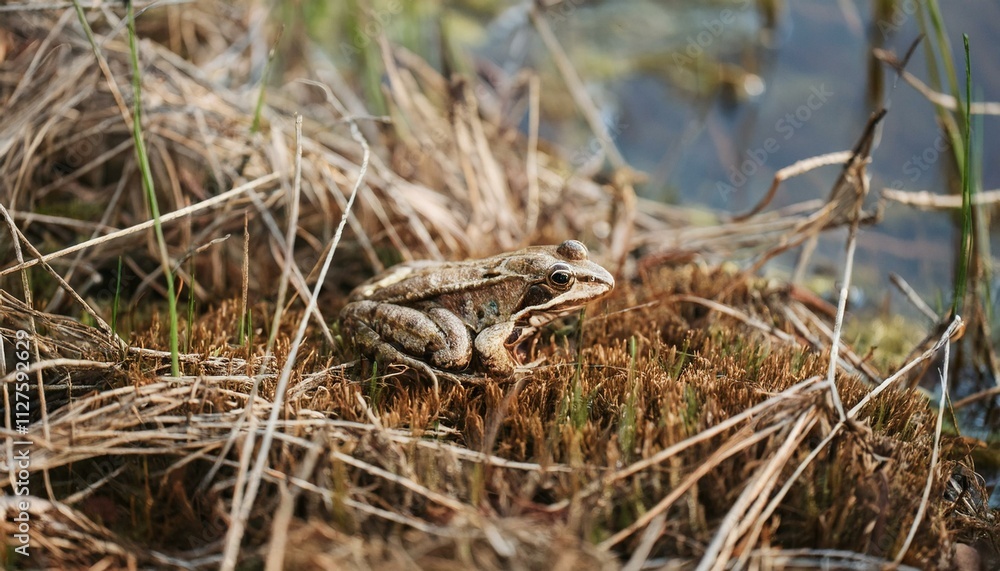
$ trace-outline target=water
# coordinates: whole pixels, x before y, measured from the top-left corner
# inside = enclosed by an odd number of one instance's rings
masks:
[[[633,166],[650,174],[650,182],[638,190],[648,196],[736,213],[750,209],[765,193],[776,170],[808,157],[852,148],[871,113],[883,104],[889,108],[870,170],[873,190],[889,187],[949,194],[949,181],[958,185],[946,137],[938,127],[933,106],[886,67],[872,62],[871,50],[878,45],[901,56],[921,32],[913,3],[899,2],[886,21],[874,25],[871,2],[796,1],[770,17],[759,12],[757,2],[661,3],[633,0],[613,2],[567,2],[548,19],[586,82],[622,152]],[[954,270],[957,234],[954,213],[922,211],[890,202],[880,225],[865,229],[859,241],[857,280],[871,302],[879,305],[890,290],[888,272],[896,272],[928,299],[948,299]],[[958,71],[963,71],[961,31],[970,34],[977,99],[1000,100],[1000,62],[992,56],[1000,46],[990,22],[1000,21],[1000,3],[950,2],[945,5],[945,17]],[[534,35],[522,8],[513,8],[491,22],[488,34],[475,48],[511,74],[525,65],[551,71],[548,53]],[[579,120],[559,113],[573,105],[555,95],[543,129],[543,136],[562,144],[571,158],[575,149],[589,149],[589,133]],[[772,207],[826,196],[840,169],[826,167],[785,183]],[[989,159],[998,153],[996,116],[981,120],[984,187],[1000,187],[1000,164]],[[843,236],[826,238],[816,256],[819,267],[842,268]],[[927,81],[925,50],[919,46],[907,69]],[[1000,233],[993,231],[993,252],[1000,248]],[[897,295],[892,302],[906,305]]]

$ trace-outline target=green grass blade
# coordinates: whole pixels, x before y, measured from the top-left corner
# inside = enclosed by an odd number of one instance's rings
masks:
[[[171,376],[179,376],[179,344],[177,302],[175,294],[173,273],[160,219],[160,215],[149,161],[142,134],[141,119],[141,73],[139,62],[134,7],[133,2],[127,2],[127,31],[133,76],[132,86],[134,95],[132,132],[143,188],[147,197],[153,220],[163,270],[166,282],[170,328]]]
[[[966,93],[964,111],[964,162],[962,170],[962,223],[961,250],[959,262],[959,267],[952,304],[952,315],[959,315],[963,309],[967,283],[972,241],[972,206],[971,131],[972,127],[970,118],[971,98],[971,61],[968,35],[963,33],[966,73]]]
[[[117,324],[119,311],[121,284],[122,262],[122,257],[119,255],[116,276],[116,283],[115,292],[112,309],[111,324],[112,330],[115,336],[118,337],[118,333]]]
[[[194,325],[195,305],[195,266],[193,260],[189,264],[189,272],[191,283],[188,289],[187,319],[185,343],[185,352],[190,353],[191,347],[191,343],[194,333],[193,329]]]
[[[929,84],[934,91],[944,92],[939,65],[939,60],[956,101],[961,101],[961,95],[959,91],[952,61],[952,50],[946,34],[941,13],[935,0],[927,0],[917,12],[921,29],[928,41],[924,42]],[[951,108],[935,104],[935,113],[951,145],[954,161],[959,171],[963,170],[962,162],[964,155],[963,138],[959,127],[965,122],[957,122]],[[961,115],[963,111],[960,106],[954,113]]]
[[[269,52],[267,61],[261,79],[261,83],[254,111],[251,129],[251,133],[256,133],[260,132],[262,111],[264,106],[267,85],[273,66],[278,46],[284,33],[284,26],[281,26],[273,44]]]

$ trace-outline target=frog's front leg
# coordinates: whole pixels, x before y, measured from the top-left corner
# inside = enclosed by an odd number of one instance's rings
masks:
[[[479,361],[483,368],[493,377],[507,378],[513,375],[518,364],[512,357],[506,345],[508,340],[514,332],[515,326],[514,322],[504,322],[483,329],[476,337],[474,342]]]
[[[431,308],[424,311],[398,305],[367,301],[354,302],[345,307],[345,325],[354,332],[356,342],[365,353],[376,354],[392,361],[401,362],[426,372],[429,364],[435,367],[448,370],[461,370],[469,365],[472,355],[472,341],[465,324],[454,314],[443,308]]]

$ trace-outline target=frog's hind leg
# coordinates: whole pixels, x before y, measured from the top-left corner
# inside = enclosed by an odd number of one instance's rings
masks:
[[[358,346],[366,349],[373,357],[384,363],[401,363],[430,378],[433,383],[435,395],[439,397],[439,382],[435,370],[424,362],[404,353],[391,344],[384,341],[374,329],[363,323],[352,324],[355,330],[355,342]]]
[[[426,311],[393,304],[363,301],[352,304],[351,324],[353,329],[365,335],[358,335],[361,347],[369,350],[376,349],[381,345],[389,344],[395,347],[402,355],[423,361],[437,368],[456,371],[466,368],[472,360],[472,340],[468,329],[458,316],[442,308],[431,308]]]

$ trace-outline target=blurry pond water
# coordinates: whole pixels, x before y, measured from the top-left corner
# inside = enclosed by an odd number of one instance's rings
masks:
[[[873,193],[885,187],[949,194],[957,180],[947,138],[938,126],[933,106],[918,92],[872,58],[872,47],[881,47],[902,56],[921,31],[913,2],[899,2],[887,8],[887,19],[874,22],[872,2],[805,0],[790,2],[770,13],[751,1],[666,3],[633,0],[566,3],[548,19],[600,107],[614,140],[630,164],[651,176],[639,191],[647,196],[734,213],[745,212],[766,194],[776,170],[808,157],[853,148],[870,114],[882,104],[889,108],[870,169]],[[889,272],[900,274],[929,301],[949,299],[955,260],[957,219],[951,212],[928,212],[889,202],[882,222],[863,231],[857,255],[857,282],[864,299],[879,305],[890,291]],[[967,1],[945,3],[944,13],[958,72],[964,69],[961,32],[971,35],[973,78],[978,100],[1000,100],[1000,60],[992,56],[1000,46],[993,23],[1000,21],[1000,3]],[[512,7],[491,21],[474,49],[511,75],[525,65],[551,71],[550,57],[529,23],[524,7]],[[569,101],[556,99],[541,135],[564,146],[570,159],[588,156],[596,146],[581,120],[558,117],[559,109],[575,109]],[[833,165],[785,182],[770,208],[827,196],[840,169]],[[982,137],[982,178],[985,189],[1000,187],[1000,163],[991,160],[1000,150],[996,117],[984,117],[978,126]],[[837,276],[843,263],[843,234],[834,232],[822,242],[815,265]],[[926,48],[919,45],[907,69],[927,81]],[[993,231],[993,253],[1000,247],[1000,233]]]

